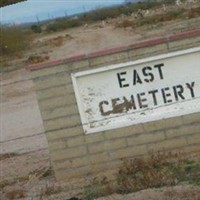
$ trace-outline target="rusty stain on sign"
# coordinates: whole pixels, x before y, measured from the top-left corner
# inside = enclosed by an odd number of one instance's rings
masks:
[[[101,68],[77,73],[72,75],[73,84],[80,113],[83,126],[85,133],[92,133],[135,124],[155,120],[188,114],[200,111],[200,53],[200,47],[186,50],[157,56],[130,62],[107,66]]]

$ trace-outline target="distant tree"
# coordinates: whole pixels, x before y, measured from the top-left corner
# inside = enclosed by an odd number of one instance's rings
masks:
[[[28,1],[26,0],[0,0],[0,8],[3,7],[13,4],[25,1]]]

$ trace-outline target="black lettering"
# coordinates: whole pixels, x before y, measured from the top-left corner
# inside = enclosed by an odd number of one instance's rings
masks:
[[[159,104],[157,102],[156,93],[159,91],[157,90],[153,90],[148,92],[150,95],[151,93],[153,98],[154,104],[155,105]]]
[[[118,80],[120,88],[124,87],[128,87],[130,85],[128,84],[123,84],[122,81],[123,83],[126,79],[121,77],[121,75],[125,75],[128,73],[124,72],[120,72],[122,73],[117,73]]]
[[[190,83],[192,84],[186,83],[186,86],[190,89],[191,97],[194,98],[195,97],[194,92],[194,86],[195,82]]]
[[[166,92],[169,91],[169,87],[168,87],[161,89],[162,94],[164,102],[165,103],[169,103],[173,101],[170,99],[168,99],[166,98],[171,96],[171,94]]]
[[[133,85],[137,85],[135,84],[138,83],[142,84],[142,80],[141,80],[139,75],[135,69],[133,72]]]
[[[148,83],[148,82],[152,82],[154,80],[154,76],[153,73],[147,71],[152,71],[152,68],[150,66],[146,66],[148,67],[145,67],[142,69],[143,73],[144,76],[149,78],[145,78],[144,81]]]
[[[148,100],[146,98],[142,98],[143,95],[144,97],[145,93],[144,92],[142,93],[137,94],[138,101],[140,109],[141,108],[146,108],[149,106],[145,104],[142,104]]]
[[[109,111],[105,112],[103,108],[104,103],[105,105],[109,105],[108,101],[101,101],[99,104],[99,108],[102,116],[106,116],[111,114],[111,111]]]
[[[178,101],[179,101],[179,97],[184,100],[185,98],[183,95],[184,89],[182,85],[176,85],[178,86],[174,86],[173,89],[175,97],[175,100]]]
[[[160,64],[158,64],[153,67],[156,68],[157,68],[159,73],[160,79],[164,79],[162,69],[163,66],[164,68],[164,64],[162,63]]]

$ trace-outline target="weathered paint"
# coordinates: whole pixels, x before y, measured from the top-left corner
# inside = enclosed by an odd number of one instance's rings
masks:
[[[127,126],[135,124],[193,113],[200,111],[200,65],[200,47],[166,54],[130,62],[107,66],[100,68],[72,74],[73,83],[83,127],[86,134]]]

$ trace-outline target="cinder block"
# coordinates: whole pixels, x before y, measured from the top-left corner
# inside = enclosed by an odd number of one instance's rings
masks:
[[[85,176],[87,176],[91,174],[91,168],[89,166],[85,166],[83,167],[82,167],[74,169],[69,169],[56,171],[55,175],[57,180],[61,180],[59,181],[65,180],[65,181],[70,179],[77,178],[81,178]]]
[[[159,130],[163,130],[167,128],[176,127],[177,127],[183,124],[182,121],[181,117],[178,117],[174,118],[170,118],[157,121],[149,122],[144,124],[144,129],[147,133],[153,131]]]
[[[81,126],[76,126],[78,127],[69,128],[53,131],[46,132],[46,134],[48,141],[61,140],[65,138],[71,137],[79,135],[83,135],[83,130]]]
[[[169,42],[169,47],[170,51],[175,50],[180,50],[193,47],[198,46],[199,46],[200,42],[200,37],[195,37],[191,38],[191,37],[186,39],[174,41],[173,42]]]
[[[99,177],[103,178],[101,177],[104,175],[105,175],[109,173],[111,173],[116,174],[119,167],[121,163],[119,160],[117,161],[112,161],[104,163],[100,164],[102,163],[98,163],[94,165],[92,165],[92,169],[91,170],[92,174],[98,174],[98,178]],[[100,173],[102,176],[99,175]]]
[[[37,91],[37,97],[40,102],[42,102],[42,100],[48,101],[51,100],[50,98],[60,97],[68,94],[66,92],[68,88],[68,87],[64,85],[65,86],[61,85],[63,86],[59,86],[50,88],[43,90]],[[63,98],[65,98],[64,96]]]
[[[76,168],[85,166],[89,166],[91,163],[91,162],[88,156],[84,156],[84,157],[77,158],[72,160],[72,164],[73,168]]]
[[[107,161],[111,160],[111,159],[107,153],[108,152],[104,152],[102,153],[91,155],[89,156],[90,162],[91,164],[95,164],[107,162]]]
[[[41,113],[43,120],[47,120],[61,117],[66,116],[75,115],[79,115],[78,109],[76,105],[69,105],[71,106],[58,107],[52,110],[48,109],[50,110],[47,110],[41,111]]]
[[[79,137],[75,137],[67,139],[67,146],[70,147],[80,146],[80,145],[85,143],[85,137],[83,136],[77,136]]]
[[[104,142],[98,142],[100,143],[95,143],[88,146],[89,152],[90,153],[94,154],[98,153],[103,152],[105,151]]]
[[[62,160],[64,161],[54,163],[53,168],[55,171],[64,170],[66,170],[70,168],[73,168],[72,161],[70,160]]]
[[[124,139],[116,139],[114,140],[108,140],[104,142],[97,143],[89,145],[88,148],[90,153],[93,154],[105,151],[109,151],[112,150],[122,148],[127,146],[126,140]]]
[[[40,101],[44,100],[48,100],[48,98],[51,99],[49,98],[54,98],[66,95],[67,97],[71,95],[74,95],[74,92],[73,87],[70,83],[69,85],[65,85],[59,86],[54,88],[54,87],[42,90],[40,90],[36,92],[38,100]]]
[[[129,50],[129,56],[131,60],[135,60],[135,58],[140,59],[138,58],[143,58],[156,55],[163,53],[167,53],[168,52],[167,45],[166,43],[162,43],[164,44],[159,44],[152,47],[145,48],[141,48],[137,49]]]
[[[85,142],[88,143],[93,143],[97,142],[102,141],[106,138],[104,138],[104,133],[96,133],[98,134],[93,134],[85,135]]]
[[[64,96],[53,98],[48,99],[41,101],[39,101],[39,104],[40,110],[53,110],[57,108],[58,107],[71,106],[72,103],[72,105],[76,105],[76,103],[75,96],[72,94],[73,95]]]
[[[89,160],[88,156],[83,156],[85,157],[80,157],[78,158],[65,160],[56,162],[54,168],[54,169],[59,170],[75,169],[81,167],[88,166],[92,163],[90,163],[90,158]]]
[[[89,63],[88,59],[84,59],[86,60],[82,60],[69,63],[68,64],[66,68],[66,72],[67,71],[71,73],[74,72],[78,70],[79,71],[85,69],[83,70],[89,69]]]
[[[136,146],[132,147],[124,148],[110,153],[110,156],[114,159],[120,159],[130,157],[140,156],[146,154],[147,154],[147,149],[145,145],[139,145],[141,146]]]
[[[61,73],[54,74],[52,75],[39,78],[35,79],[34,82],[35,89],[38,91],[39,90],[43,90],[48,88],[55,87],[62,85],[70,84],[72,83],[71,78],[71,76],[65,72],[61,72]]]
[[[64,117],[51,120],[45,121],[44,122],[44,127],[46,131],[54,130],[58,130],[63,128],[67,128],[79,125],[81,124],[80,117],[78,116],[72,116],[70,117]]]
[[[183,120],[184,124],[187,124],[199,122],[200,124],[200,113],[196,113],[192,114],[183,116]]]
[[[48,75],[52,75],[57,73],[64,72],[67,70],[65,69],[67,65],[65,64],[66,65],[61,65],[53,67],[45,68],[39,70],[33,71],[31,73],[32,78],[35,79],[35,78],[44,76]]]
[[[87,148],[84,146],[79,146],[81,147],[70,148],[58,151],[55,151],[51,153],[51,157],[54,162],[59,161],[66,159],[76,158],[79,157],[83,156],[87,154]]]
[[[137,124],[139,125],[130,126],[117,129],[110,130],[105,132],[105,135],[106,139],[121,138],[122,138],[132,135],[136,134],[141,133],[144,131],[142,126],[141,124]]]
[[[102,56],[91,58],[89,59],[90,65],[90,66],[94,66],[110,63],[110,64],[112,63],[123,62],[127,62],[129,59],[127,52],[120,52],[122,53],[117,53],[109,55]]]
[[[111,140],[107,140],[104,144],[105,150],[108,151],[114,150],[117,149],[123,148],[127,146],[127,143],[125,139],[113,139]]]
[[[187,144],[186,139],[184,138],[175,138],[177,139],[167,140],[153,144],[148,145],[149,152],[150,151],[155,152],[164,150],[168,150],[175,149],[186,146]]]
[[[189,135],[196,133],[199,133],[200,131],[200,124],[194,124],[190,125],[187,125],[179,127],[174,129],[170,129],[166,131],[166,134],[167,138],[171,138],[178,137],[182,136]]]
[[[64,141],[53,141],[55,142],[51,142],[47,143],[49,144],[49,147],[51,152],[57,150],[65,149],[66,147],[66,145]]]
[[[187,136],[188,145],[189,144],[199,144],[200,146],[200,131],[199,129],[199,133],[195,135],[193,135]]]
[[[127,140],[127,142],[129,146],[141,144],[145,144],[152,143],[157,141],[161,141],[165,139],[164,131],[159,131],[161,132],[151,133],[142,134],[131,136],[133,137],[128,137]]]

